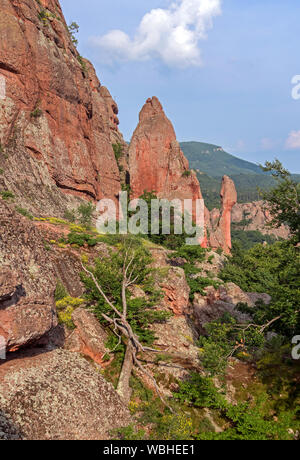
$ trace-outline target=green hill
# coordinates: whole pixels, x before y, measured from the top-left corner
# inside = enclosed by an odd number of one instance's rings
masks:
[[[224,151],[221,146],[198,142],[184,142],[180,144],[183,151],[190,163],[191,168],[196,170],[198,169],[210,176],[217,177],[225,175],[252,174],[264,174],[258,165],[238,158]]]
[[[264,189],[268,189],[274,186],[276,182],[270,174],[264,173],[258,165],[238,158],[224,151],[221,146],[199,142],[184,142],[180,144],[182,150],[189,161],[191,169],[195,169],[199,181],[206,204],[209,209],[220,206],[220,187],[222,176],[226,174],[234,180],[238,194],[238,199],[239,203],[256,201],[260,199],[258,191],[258,188]],[[300,182],[300,175],[293,175],[293,178]]]

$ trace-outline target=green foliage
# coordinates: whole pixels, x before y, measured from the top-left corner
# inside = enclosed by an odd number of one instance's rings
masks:
[[[242,403],[235,406],[228,404],[224,414],[231,424],[231,427],[220,433],[206,433],[198,435],[198,439],[203,440],[293,440],[295,437],[297,423],[295,420],[295,411],[292,411],[281,413],[276,420],[270,416],[263,416],[261,410],[261,402],[256,400],[256,405],[252,408],[249,403]],[[295,427],[295,431],[291,430]]]
[[[112,431],[112,435],[113,439],[124,440],[128,441],[135,440],[144,440],[146,435],[145,431],[137,429],[132,423],[131,425],[130,425],[126,427],[117,429]]]
[[[77,222],[76,221],[76,210],[72,209],[74,210],[66,210],[64,213],[64,219],[65,219],[70,222],[73,223]]]
[[[117,251],[110,251],[109,256],[99,259],[95,259],[95,266],[89,268],[94,274],[106,295],[119,311],[122,312],[122,290],[123,268],[125,254],[129,245],[133,259],[132,266],[133,273],[132,274],[136,284],[144,290],[146,297],[140,298],[133,298],[128,289],[126,293],[128,313],[127,311],[127,318],[133,330],[144,344],[152,344],[155,338],[154,333],[150,330],[149,326],[154,323],[166,321],[171,315],[167,312],[159,311],[154,308],[160,298],[160,291],[154,289],[153,271],[149,266],[152,259],[149,253],[143,246],[139,240],[123,237],[123,242],[119,247]],[[103,312],[114,319],[115,314],[99,292],[92,279],[84,274],[82,274],[82,279],[86,287],[86,298],[94,304],[94,311],[99,321],[105,324],[102,314]]]
[[[300,330],[300,288],[299,281],[300,265],[299,248],[295,247],[293,243],[285,240],[284,242],[278,242],[270,246],[257,245],[247,251],[243,251],[239,245],[234,244],[233,255],[227,262],[223,270],[221,271],[220,276],[226,282],[231,281],[241,287],[244,291],[249,292],[268,293],[272,298],[271,304],[267,306],[262,303],[258,303],[255,309],[251,309],[243,308],[242,310],[252,315],[253,319],[256,324],[263,324],[279,316],[281,316],[278,320],[272,324],[270,329],[281,334],[289,336],[293,335]]]
[[[38,107],[36,107],[30,114],[31,118],[33,118],[37,119],[37,118],[41,117],[42,113],[43,113],[41,109]]]
[[[271,226],[279,227],[283,224],[288,226],[292,235],[295,237],[296,243],[300,241],[300,184],[293,180],[290,173],[286,170],[278,160],[273,161],[275,162],[266,162],[265,167],[261,167],[264,171],[271,172],[273,177],[277,180],[277,186],[266,192],[262,192],[263,199],[267,202],[272,218]]]
[[[72,22],[68,27],[68,31],[72,42],[76,47],[78,44],[78,40],[75,38],[77,37],[74,35],[79,33],[79,26],[76,22]]]
[[[90,202],[86,204],[82,204],[78,207],[77,211],[79,218],[79,223],[87,228],[91,227],[93,214],[95,210],[94,204]]]
[[[25,217],[26,217],[31,220],[33,220],[33,217],[30,212],[23,208],[17,206],[16,209],[17,212]]]
[[[56,306],[58,315],[58,319],[59,323],[65,325],[67,328],[72,329],[75,327],[72,319],[72,315],[75,309],[82,305],[85,301],[83,300],[85,299],[75,298],[72,297],[68,295],[60,300],[56,301]]]
[[[202,376],[199,374],[194,372],[190,374],[188,379],[183,381],[179,383],[179,387],[178,392],[174,393],[174,397],[180,401],[194,406],[200,408],[217,408],[217,409],[225,407],[226,403],[224,398],[218,391],[210,378]]]
[[[1,191],[0,194],[3,200],[5,200],[14,199],[15,197],[15,196],[12,191],[7,190],[3,190],[5,191]]]
[[[88,72],[86,63],[81,55],[79,55],[78,54],[77,59],[81,66],[83,73],[86,75]]]
[[[235,229],[234,225],[231,234],[233,243],[236,242],[240,243],[241,247],[246,250],[251,249],[254,245],[266,243],[270,245],[275,243],[277,240],[275,236],[271,235],[264,235],[260,232],[256,230],[257,231],[248,231]]]
[[[67,242],[72,245],[76,245],[80,247],[84,247],[86,245],[90,247],[92,247],[96,246],[99,241],[100,240],[96,237],[90,235],[90,234],[86,233],[71,231],[68,235]]]
[[[174,254],[170,255],[170,258],[179,257],[185,259],[190,263],[198,262],[200,263],[204,261],[205,260],[206,250],[199,245],[185,245],[179,248],[178,248]]]
[[[66,297],[67,297],[68,293],[66,289],[62,283],[61,281],[58,281],[56,286],[55,295],[55,300],[56,302],[61,300]]]
[[[121,144],[120,143],[116,143],[112,145],[114,152],[115,158],[117,162],[118,163],[120,159],[123,155],[123,148]]]
[[[182,175],[184,177],[190,177],[191,175],[191,170],[185,170]]]
[[[161,245],[171,250],[175,250],[185,245],[186,241],[191,235],[189,235],[184,232],[181,234],[175,234],[175,212],[174,208],[171,208],[170,213],[170,231],[167,235],[163,233],[163,212],[162,208],[160,209],[157,223],[158,229],[158,234],[156,235],[151,233],[151,225],[155,225],[154,219],[152,217],[152,200],[156,200],[158,199],[154,191],[150,192],[145,191],[140,198],[144,200],[147,204],[149,212],[148,213],[148,224],[146,229],[144,229],[144,233],[148,234],[148,239],[157,245]],[[197,228],[194,226],[195,232]]]
[[[197,142],[185,142],[181,144],[182,150],[189,161],[191,168],[196,171],[198,179],[200,183],[205,203],[209,210],[220,207],[220,188],[223,175],[227,173],[233,180],[237,190],[240,203],[246,203],[261,200],[259,189],[269,190],[276,185],[276,181],[269,172],[263,172],[258,165],[240,159],[223,151],[219,146]],[[292,175],[292,179],[299,184],[300,181],[300,175]]]

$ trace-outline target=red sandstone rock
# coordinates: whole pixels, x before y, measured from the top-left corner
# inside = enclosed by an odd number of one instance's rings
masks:
[[[106,333],[94,315],[90,312],[81,308],[77,308],[72,315],[72,319],[76,328],[67,339],[65,344],[65,348],[73,352],[78,352],[91,358],[92,360],[101,365],[103,364],[103,357],[107,351],[105,344],[108,338]]]
[[[187,283],[183,269],[179,267],[169,267],[168,274],[161,284],[164,294],[165,294],[163,304],[169,309],[177,316],[181,316],[188,313],[189,299],[190,288]]]
[[[14,351],[25,345],[32,344],[57,324],[54,300],[54,294],[56,282],[53,265],[49,259],[49,255],[44,246],[42,236],[36,227],[27,219],[15,213],[6,203],[0,200],[0,259],[2,265],[0,271],[0,335],[5,338],[7,345],[7,351]]]
[[[221,198],[221,211],[220,216],[217,223],[216,229],[211,233],[210,238],[210,246],[214,248],[221,247],[226,253],[230,253],[231,247],[231,212],[233,207],[237,202],[237,194],[234,183],[228,176],[224,176],[222,181],[221,192],[220,194]],[[217,213],[214,213],[212,217],[214,225],[216,221]]]
[[[194,172],[189,170],[189,164],[182,151],[177,141],[174,129],[164,112],[161,104],[157,98],[148,99],[140,113],[139,123],[134,133],[130,144],[129,153],[129,160],[130,182],[133,198],[138,198],[146,191],[151,192],[155,192],[159,198],[164,198],[169,200],[178,199],[182,200],[187,199],[197,200],[202,198],[202,196],[199,183]],[[205,239],[201,242],[205,245]],[[199,224],[203,223],[198,221]]]
[[[111,103],[108,90],[102,88],[92,65],[86,60],[82,59],[71,41],[59,2],[55,0],[31,1],[2,0],[0,7],[0,75],[4,76],[6,81],[6,98],[0,101],[0,142],[9,157],[5,169],[5,180],[16,193],[21,192],[30,182],[32,191],[34,187],[39,188],[39,196],[43,194],[43,188],[56,186],[64,192],[86,198],[98,200],[102,197],[115,198],[120,189],[120,181],[119,172],[111,144],[110,134],[112,129],[118,134],[117,105]],[[40,16],[43,6],[47,15],[45,19]]]

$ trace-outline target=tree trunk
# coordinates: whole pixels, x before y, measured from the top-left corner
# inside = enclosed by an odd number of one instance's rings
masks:
[[[127,345],[124,359],[121,372],[119,379],[117,388],[117,392],[125,404],[128,405],[130,401],[132,391],[130,387],[130,378],[133,366],[133,347],[130,340],[129,340]]]

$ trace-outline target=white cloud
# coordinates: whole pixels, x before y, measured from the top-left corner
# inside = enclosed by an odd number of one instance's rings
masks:
[[[286,141],[285,147],[289,150],[298,149],[300,149],[300,130],[298,131],[291,131]]]
[[[198,45],[200,40],[206,39],[208,30],[213,27],[212,19],[221,13],[221,0],[174,0],[167,9],[153,9],[143,17],[133,38],[131,38],[121,30],[113,30],[103,36],[91,38],[92,43],[99,47],[101,54],[111,62],[120,61],[142,61],[157,58],[169,66],[182,67],[202,65],[201,52]]]

